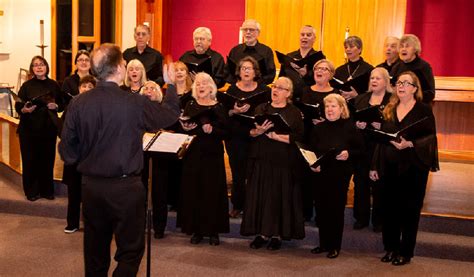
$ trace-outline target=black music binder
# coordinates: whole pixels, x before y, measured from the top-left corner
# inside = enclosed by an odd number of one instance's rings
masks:
[[[306,65],[308,65],[308,69],[313,69],[311,68],[318,61],[325,58],[321,51],[316,52],[301,59],[296,59],[282,53],[278,51],[275,51],[276,53],[277,58],[280,64],[286,66],[291,66],[290,63],[295,63],[298,67],[302,68]]]
[[[339,90],[346,91],[351,91],[351,87],[352,87],[356,90],[358,90],[358,88],[362,88],[367,87],[370,79],[370,72],[369,72],[362,74],[350,80],[344,81],[333,77],[329,82],[332,87]]]
[[[212,63],[211,56],[208,56],[208,57],[201,60],[199,62],[183,61],[186,65],[188,68],[189,72],[197,73],[202,72],[204,72],[212,76]]]
[[[338,152],[336,148],[330,148],[327,152],[322,155],[318,157],[313,151],[309,150],[309,148],[303,144],[299,142],[295,142],[300,152],[305,159],[309,166],[313,168],[317,168],[317,167],[331,159],[335,159],[336,155],[337,156]]]
[[[369,135],[373,136],[377,141],[382,142],[389,143],[387,142],[393,141],[400,142],[400,137],[404,137],[405,139],[410,140],[414,139],[424,134],[423,130],[428,122],[429,117],[426,116],[421,119],[414,122],[394,133],[385,132],[380,130],[369,128],[365,129]]]
[[[354,118],[356,121],[367,122],[367,123],[378,122],[380,123],[384,121],[383,120],[382,110],[384,106],[379,105],[375,105],[364,109],[356,110],[354,113]]]
[[[252,93],[248,93],[248,95],[245,95],[241,97],[238,97],[234,95],[228,93],[220,92],[217,93],[217,97],[218,101],[222,103],[226,106],[229,107],[233,107],[235,102],[240,107],[246,104],[248,104],[253,107],[257,106],[258,105],[267,101],[269,97],[265,94],[269,92],[267,91],[263,90],[258,92]]]
[[[269,114],[258,114],[254,116],[247,115],[243,114],[235,114],[235,115],[252,123],[256,123],[259,125],[261,125],[267,120],[273,123],[274,126],[267,131],[267,132],[271,132],[273,131],[280,134],[288,134],[292,131],[291,130],[290,126],[286,120],[281,114],[277,113],[273,113]]]
[[[323,107],[319,103],[313,104],[306,103],[302,102],[296,102],[295,105],[300,109],[304,116],[304,119],[317,119],[319,120],[324,118],[324,112]]]
[[[188,123],[186,124],[194,123],[198,125],[199,126],[210,123],[216,119],[216,115],[214,111],[214,109],[217,104],[216,105],[208,106],[204,108],[196,109],[190,109],[189,113],[188,114],[184,114],[178,118],[183,123]],[[195,105],[195,102],[189,102],[188,106],[189,105]]]

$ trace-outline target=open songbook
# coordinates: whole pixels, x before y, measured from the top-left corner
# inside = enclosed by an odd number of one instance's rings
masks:
[[[398,142],[400,141],[400,137],[403,137],[408,140],[414,139],[420,136],[424,135],[424,130],[426,130],[426,125],[429,121],[428,122],[429,117],[427,116],[421,119],[414,122],[394,133],[385,132],[380,130],[369,128],[364,129],[377,140],[381,142],[397,141]]]
[[[368,72],[360,75],[350,80],[344,81],[333,77],[329,82],[332,87],[339,90],[346,91],[351,91],[351,87],[358,91],[361,88],[367,88],[370,78],[370,71]]]
[[[247,115],[243,114],[234,114],[237,116],[252,123],[256,123],[259,125],[261,125],[267,120],[272,122],[274,126],[268,130],[268,132],[272,132],[273,131],[280,134],[288,134],[292,131],[291,130],[290,126],[286,120],[281,114],[277,113],[273,113],[269,114],[258,114],[254,116]]]
[[[319,103],[313,104],[306,103],[302,102],[296,102],[295,105],[300,109],[304,116],[304,119],[322,119],[323,117],[324,112],[320,104]]]
[[[194,137],[186,134],[166,132],[164,131],[160,131],[156,133],[145,133],[143,137],[143,151],[159,152],[177,154],[179,158],[183,158],[185,151],[192,141]]]
[[[184,111],[188,114],[184,114],[179,117],[179,121],[183,123],[194,123],[198,125],[199,126],[213,122],[216,118],[217,117],[214,110],[215,106],[215,105],[204,107],[206,108],[194,108],[197,104],[193,101],[192,101],[187,104],[193,107],[188,109],[190,110]]]
[[[354,114],[354,119],[357,121],[366,122],[368,123],[377,122],[381,123],[383,120],[382,110],[384,107],[384,105],[375,105],[364,109],[356,110]]]
[[[291,66],[290,63],[295,63],[298,67],[303,68],[306,64],[308,69],[311,69],[318,60],[324,59],[324,56],[321,51],[316,52],[301,59],[296,59],[282,53],[278,51],[275,51],[278,60],[281,65],[290,66]]]
[[[310,167],[315,168],[316,168],[326,161],[330,159],[334,159],[338,153],[338,151],[334,148],[329,149],[327,152],[322,155],[318,157],[313,151],[308,150],[308,147],[303,144],[299,142],[295,142],[300,152],[307,162]]]
[[[183,62],[185,63],[188,68],[189,72],[200,73],[198,72],[203,72],[207,73],[212,76],[212,67],[211,56],[207,56],[209,57],[203,59],[198,62],[193,62],[184,60]]]
[[[240,107],[246,104],[248,104],[253,107],[254,107],[260,104],[268,101],[270,97],[268,93],[268,91],[262,90],[262,91],[251,93],[242,97],[238,97],[234,95],[227,93],[223,93],[219,92],[217,93],[217,97],[218,101],[222,103],[226,106],[229,107],[233,107],[235,102]]]

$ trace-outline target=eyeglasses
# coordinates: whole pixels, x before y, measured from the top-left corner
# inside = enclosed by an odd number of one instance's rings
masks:
[[[406,87],[410,85],[414,87],[417,87],[417,85],[412,83],[408,81],[397,81],[396,84],[397,88],[399,86]]]
[[[282,91],[280,90],[290,91],[289,88],[285,88],[277,85],[276,84],[272,84],[271,87],[273,89],[278,90]]]
[[[241,31],[245,33],[246,32],[251,32],[252,33],[256,31],[258,29],[252,28],[241,28]]]
[[[254,69],[253,67],[249,67],[243,66],[239,69],[242,71],[250,71]]]
[[[158,89],[155,87],[144,87],[145,91],[146,90],[156,91]]]
[[[33,67],[43,67],[46,65],[43,63],[39,63],[37,64],[33,64]]]
[[[146,32],[136,32],[135,35],[138,36],[146,36],[149,34]]]
[[[314,71],[319,72],[317,71],[326,72],[330,71],[330,69],[326,67],[318,67],[314,68]]]
[[[84,59],[80,58],[82,59],[77,59],[77,62],[90,62],[90,59]]]

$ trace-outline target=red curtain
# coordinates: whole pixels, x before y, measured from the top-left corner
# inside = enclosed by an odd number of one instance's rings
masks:
[[[470,0],[407,0],[407,12],[405,29],[405,33],[411,33],[416,35],[420,38],[422,49],[421,56],[430,63],[436,76],[457,76],[474,77],[474,55],[472,54],[474,43],[474,1]]]

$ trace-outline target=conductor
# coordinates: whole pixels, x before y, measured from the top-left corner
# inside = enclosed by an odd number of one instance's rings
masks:
[[[177,119],[180,110],[175,88],[171,86],[161,105],[157,102],[152,102],[145,96],[129,93],[120,89],[119,84],[123,81],[125,73],[125,63],[120,48],[112,44],[101,44],[91,55],[93,73],[98,79],[97,87],[77,97],[71,102],[63,129],[59,151],[65,164],[78,164],[77,169],[83,176],[83,186],[84,248],[85,276],[107,276],[110,263],[110,244],[114,234],[117,250],[114,257],[118,264],[112,276],[136,276],[144,252],[145,200],[145,190],[140,177],[143,164],[142,137],[145,131],[155,131],[173,124]]]

